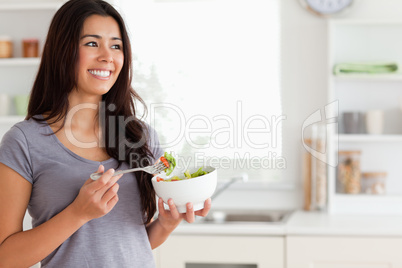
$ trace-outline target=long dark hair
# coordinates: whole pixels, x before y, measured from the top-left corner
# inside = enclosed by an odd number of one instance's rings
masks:
[[[131,86],[132,78],[132,58],[131,47],[125,24],[121,16],[115,8],[103,0],[69,0],[56,13],[52,19],[46,40],[39,69],[32,89],[26,119],[32,118],[39,121],[48,121],[52,124],[63,120],[61,129],[64,125],[69,106],[68,97],[70,93],[76,86],[76,65],[78,58],[78,50],[80,35],[85,20],[91,15],[110,16],[118,23],[122,37],[123,45],[124,61],[122,69],[115,83],[109,91],[102,96],[103,107],[101,124],[103,129],[103,141],[108,155],[118,160],[119,166],[125,161],[132,167],[149,165],[153,156],[147,143],[149,131],[142,121],[136,117],[136,100],[145,106],[143,101]],[[156,211],[155,193],[150,180],[151,175],[137,171],[136,175],[141,197],[141,202],[145,223],[149,223]],[[116,118],[124,118],[124,126],[117,122]],[[134,156],[142,161],[131,161]],[[36,117],[36,115],[43,115],[43,119]]]

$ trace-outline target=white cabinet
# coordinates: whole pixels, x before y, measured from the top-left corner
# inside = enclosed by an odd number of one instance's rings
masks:
[[[343,194],[335,190],[337,167],[329,165],[329,196],[329,212],[334,213],[365,213],[402,214],[402,166],[396,159],[402,159],[402,114],[401,110],[402,96],[402,72],[387,74],[345,74],[336,76],[332,74],[332,69],[336,63],[371,62],[395,62],[402,68],[402,21],[336,20],[329,21],[328,36],[329,57],[328,62],[328,103],[338,102],[334,107],[339,108],[339,134],[335,131],[329,133],[328,148],[328,163],[337,163],[338,151],[361,151],[361,172],[372,172],[383,171],[387,172],[386,187],[386,195],[379,196],[366,194]],[[384,131],[382,135],[356,134],[343,134],[342,125],[342,113],[356,111],[364,114],[371,109],[379,109],[384,111]]]
[[[400,254],[400,249],[402,246],[402,238],[380,238],[358,237],[331,237],[291,236],[286,237],[286,258],[287,268],[402,268],[402,258]]]
[[[157,258],[158,268],[216,268],[220,267],[231,268],[285,268],[284,260],[285,256],[284,251],[285,244],[284,237],[265,237],[233,235],[224,236],[212,235],[171,235],[165,243],[158,249]]]

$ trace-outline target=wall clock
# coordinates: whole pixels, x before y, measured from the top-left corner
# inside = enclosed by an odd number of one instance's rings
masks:
[[[309,11],[317,15],[324,16],[329,16],[341,13],[342,12],[352,5],[353,1],[354,0],[299,0],[303,7],[305,8]]]

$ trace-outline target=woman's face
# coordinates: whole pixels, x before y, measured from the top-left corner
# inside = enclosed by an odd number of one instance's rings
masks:
[[[122,38],[118,24],[112,17],[105,17],[97,15],[92,15],[85,20],[82,31],[80,35],[79,48],[79,57],[77,67],[78,71],[77,86],[77,93],[88,96],[100,96],[108,92],[116,81],[122,68],[124,59]]]

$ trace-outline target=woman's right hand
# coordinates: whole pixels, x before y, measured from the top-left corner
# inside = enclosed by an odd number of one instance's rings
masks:
[[[78,195],[71,205],[70,205],[74,212],[78,217],[86,222],[96,218],[102,217],[111,211],[118,201],[118,193],[119,186],[117,182],[121,177],[123,175],[113,176],[115,171],[112,169],[110,169],[106,172],[97,180],[88,179],[81,188]],[[96,172],[104,173],[104,168],[101,164]]]

